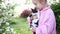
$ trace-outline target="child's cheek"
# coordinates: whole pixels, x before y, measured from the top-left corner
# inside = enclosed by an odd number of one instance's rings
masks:
[[[35,6],[38,8],[36,9],[40,9],[40,5]]]
[[[41,10],[43,7],[43,5],[39,3],[37,5],[38,10]]]

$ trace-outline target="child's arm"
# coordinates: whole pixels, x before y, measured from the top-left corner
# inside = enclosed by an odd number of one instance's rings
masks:
[[[29,15],[27,18],[28,25],[29,23],[29,26],[31,21]]]
[[[31,26],[32,18],[28,16],[27,19],[29,26],[30,24]]]
[[[51,11],[51,14],[45,14],[45,18],[44,15],[41,16],[39,22],[39,24],[37,25],[39,25],[37,29],[36,30],[36,34],[56,34],[56,23],[55,18],[53,13]]]

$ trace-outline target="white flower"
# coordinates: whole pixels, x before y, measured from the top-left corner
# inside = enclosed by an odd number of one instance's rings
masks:
[[[9,2],[8,1],[10,0],[4,0],[6,6]]]
[[[0,25],[2,23],[3,19],[0,19]]]
[[[15,30],[13,33],[14,34],[16,34]]]
[[[7,26],[6,31],[10,31],[10,27],[8,27]]]
[[[8,27],[7,26],[6,31],[10,31],[10,27]]]
[[[6,5],[4,3],[3,1],[1,7],[6,9]]]
[[[6,31],[11,31],[8,29],[6,29]]]
[[[6,24],[7,25],[9,26],[9,23],[7,21]]]
[[[1,0],[3,1],[5,0]]]
[[[6,28],[9,29],[10,29],[10,25],[9,27]]]
[[[10,29],[10,27],[9,25],[6,29],[6,30],[9,29]]]
[[[11,16],[12,16],[12,14],[8,14]]]
[[[15,5],[15,3],[11,0],[9,0],[9,3],[11,7]]]
[[[4,23],[6,22],[5,20]]]
[[[4,32],[3,34],[5,34]]]
[[[1,29],[0,29],[1,32],[3,30]]]
[[[11,32],[15,31],[13,30],[15,29],[11,28]]]

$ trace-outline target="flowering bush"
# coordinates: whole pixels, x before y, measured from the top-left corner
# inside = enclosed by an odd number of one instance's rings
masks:
[[[31,12],[31,11],[27,9],[25,10],[21,13],[21,17],[27,17]]]
[[[16,32],[14,32],[14,29],[10,27],[10,22],[7,21],[9,18],[10,20],[13,15],[13,9],[14,5],[11,6],[11,3],[9,1],[11,0],[0,0],[0,34],[16,34]],[[8,1],[8,3],[5,2]]]

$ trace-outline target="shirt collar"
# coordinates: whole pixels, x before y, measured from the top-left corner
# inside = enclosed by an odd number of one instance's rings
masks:
[[[51,8],[49,7],[51,6],[48,6],[44,8],[40,11],[45,11]]]

